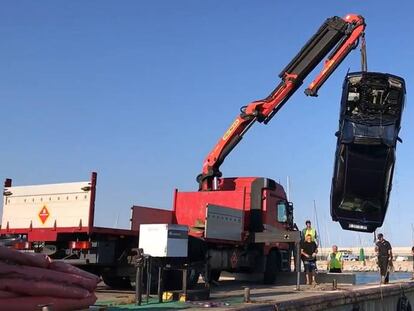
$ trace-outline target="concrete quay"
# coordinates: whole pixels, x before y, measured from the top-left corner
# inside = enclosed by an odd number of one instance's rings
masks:
[[[103,308],[102,310],[166,310],[187,309],[193,311],[205,310],[207,308],[212,308],[216,310],[277,311],[317,311],[321,310],[334,311],[380,311],[397,310],[398,302],[405,298],[414,307],[414,281],[408,280],[394,281],[387,285],[371,284],[362,285],[338,284],[335,290],[332,283],[322,283],[315,286],[300,285],[300,290],[296,290],[295,285],[277,285],[269,286],[250,282],[229,280],[221,280],[218,285],[213,287],[208,301],[196,302],[171,302],[159,304],[155,302],[138,306],[133,305],[134,297],[133,291],[107,291],[103,289],[98,290],[98,303],[104,306],[106,302],[111,301],[111,305]],[[242,302],[246,288],[250,288],[250,302]]]

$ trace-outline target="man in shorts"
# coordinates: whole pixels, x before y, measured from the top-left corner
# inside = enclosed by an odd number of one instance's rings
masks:
[[[317,244],[313,241],[312,240],[312,236],[311,234],[307,234],[304,241],[302,242],[301,247],[301,257],[304,265],[307,285],[311,285],[313,282],[316,286],[315,277],[316,264]]]
[[[377,240],[375,250],[377,255],[379,270],[380,268],[381,280],[381,284],[388,284],[389,280],[389,276],[390,268],[393,267],[392,258],[393,260],[392,249],[391,244],[386,240],[384,238],[382,233],[379,233],[377,237],[379,239]]]

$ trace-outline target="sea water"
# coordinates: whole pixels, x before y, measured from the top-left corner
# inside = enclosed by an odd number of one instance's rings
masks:
[[[357,272],[355,273],[356,277],[356,284],[379,283],[380,281],[380,276],[379,272]],[[409,279],[412,277],[412,273],[408,272],[395,272],[390,274],[390,281],[393,281],[403,279]]]

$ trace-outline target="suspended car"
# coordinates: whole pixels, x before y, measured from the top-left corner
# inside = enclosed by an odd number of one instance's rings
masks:
[[[338,221],[343,229],[367,232],[372,232],[378,227],[382,226],[389,202],[395,161],[395,153],[397,141],[401,141],[398,136],[405,97],[405,81],[400,77],[389,74],[369,72],[348,73],[344,82],[340,113],[339,130],[336,134],[337,138],[337,145],[331,191],[331,216],[334,221]]]

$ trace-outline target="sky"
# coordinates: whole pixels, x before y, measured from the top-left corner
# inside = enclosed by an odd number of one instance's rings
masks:
[[[410,1],[269,1],[217,0],[143,1],[3,1],[0,12],[0,94],[2,146],[0,150],[0,179],[12,178],[14,185],[23,185],[88,180],[92,171],[98,172],[95,225],[129,227],[130,207],[134,204],[171,209],[173,189],[196,191],[198,187],[195,178],[201,171],[203,160],[237,115],[240,107],[268,95],[279,82],[278,74],[328,17],[352,13],[364,15],[367,25],[366,34],[369,70],[392,73],[406,78],[407,98],[400,135],[404,142],[397,147],[397,163],[389,208],[383,227],[379,229],[394,246],[408,246],[414,243],[412,201],[414,169],[412,163],[414,147],[414,118],[410,95],[414,69],[414,51],[412,15],[414,4]],[[268,125],[255,124],[221,167],[224,176],[260,176],[272,178],[286,186],[287,175],[290,180],[290,198],[295,206],[295,220],[301,228],[307,218],[312,219],[319,229],[323,247],[335,243],[341,246],[371,246],[373,235],[344,231],[330,218],[329,201],[342,84],[346,71],[360,71],[360,53],[355,49],[320,90],[317,98],[306,97],[302,91],[317,73],[316,69]]]

